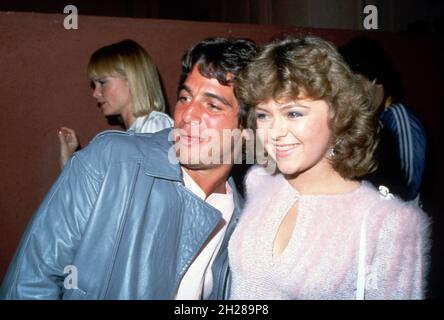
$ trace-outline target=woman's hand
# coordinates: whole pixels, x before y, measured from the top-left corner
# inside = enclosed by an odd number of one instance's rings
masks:
[[[58,130],[58,135],[60,146],[60,165],[62,169],[65,165],[73,153],[79,148],[80,144],[76,132],[72,129],[65,127],[59,127]]]

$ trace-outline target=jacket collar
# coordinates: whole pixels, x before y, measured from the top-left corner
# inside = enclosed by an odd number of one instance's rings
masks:
[[[148,175],[169,180],[183,182],[182,174],[179,162],[175,155],[171,128],[167,128],[150,136],[150,143],[149,147],[143,149],[144,155],[143,163],[142,164],[144,172]],[[228,182],[233,191],[233,198],[237,211],[242,207],[244,201],[237,189],[233,178],[229,177]],[[238,216],[238,212],[236,212],[236,216]]]
[[[244,204],[244,200],[241,195],[239,191],[237,189],[234,179],[230,176],[228,180],[228,182],[232,190],[233,194],[233,199],[235,206],[235,207],[232,219],[234,218],[237,222],[238,217],[239,219],[240,208],[241,210]]]
[[[173,132],[171,128],[167,128],[150,136],[150,142],[149,147],[143,149],[144,157],[142,165],[144,172],[148,175],[170,180],[178,181],[182,181],[182,175],[179,164],[174,152],[173,139],[172,134]]]

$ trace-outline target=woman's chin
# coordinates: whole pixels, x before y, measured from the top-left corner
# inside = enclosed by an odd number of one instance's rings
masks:
[[[282,174],[287,175],[293,175],[298,173],[298,168],[294,165],[290,165],[286,163],[279,163],[278,161],[277,166],[277,167]]]
[[[110,116],[108,117],[116,116],[119,114],[106,109],[102,109],[102,111],[103,115],[107,117]]]

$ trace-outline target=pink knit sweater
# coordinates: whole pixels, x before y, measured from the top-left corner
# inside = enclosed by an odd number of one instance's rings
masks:
[[[238,225],[229,243],[229,256],[232,273],[231,299],[356,299],[361,232],[365,232],[365,251],[363,267],[365,278],[365,299],[420,299],[424,297],[425,277],[428,265],[429,239],[429,220],[425,213],[415,206],[406,204],[397,199],[390,199],[377,191],[370,183],[362,182],[359,188],[349,193],[338,195],[299,195],[281,175],[269,176],[262,167],[253,167],[246,176],[247,203]],[[283,218],[294,202],[298,201],[298,215],[292,236],[283,252],[273,259],[272,250],[275,236]]]

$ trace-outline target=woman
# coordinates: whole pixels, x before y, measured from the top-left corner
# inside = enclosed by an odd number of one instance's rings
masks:
[[[247,202],[239,223],[230,241],[229,254],[232,273],[232,299],[419,299],[424,297],[424,280],[427,268],[426,257],[428,253],[428,217],[418,208],[404,203],[390,194],[382,187],[380,193],[367,182],[358,179],[376,168],[373,156],[377,143],[376,114],[371,102],[371,84],[350,71],[332,44],[314,36],[288,38],[265,45],[255,59],[240,76],[235,85],[237,97],[250,108],[249,127],[255,129],[258,139],[277,166],[277,173],[269,175],[264,168],[254,166],[246,176]]]
[[[98,49],[91,57],[87,68],[87,72],[94,90],[93,95],[105,116],[120,116],[124,127],[139,133],[155,132],[172,126],[173,122],[171,118],[165,114],[165,104],[157,71],[151,56],[138,44],[131,40],[126,40]],[[60,161],[62,168],[74,152],[79,146],[79,141],[74,130],[63,126],[58,132],[60,147]]]

